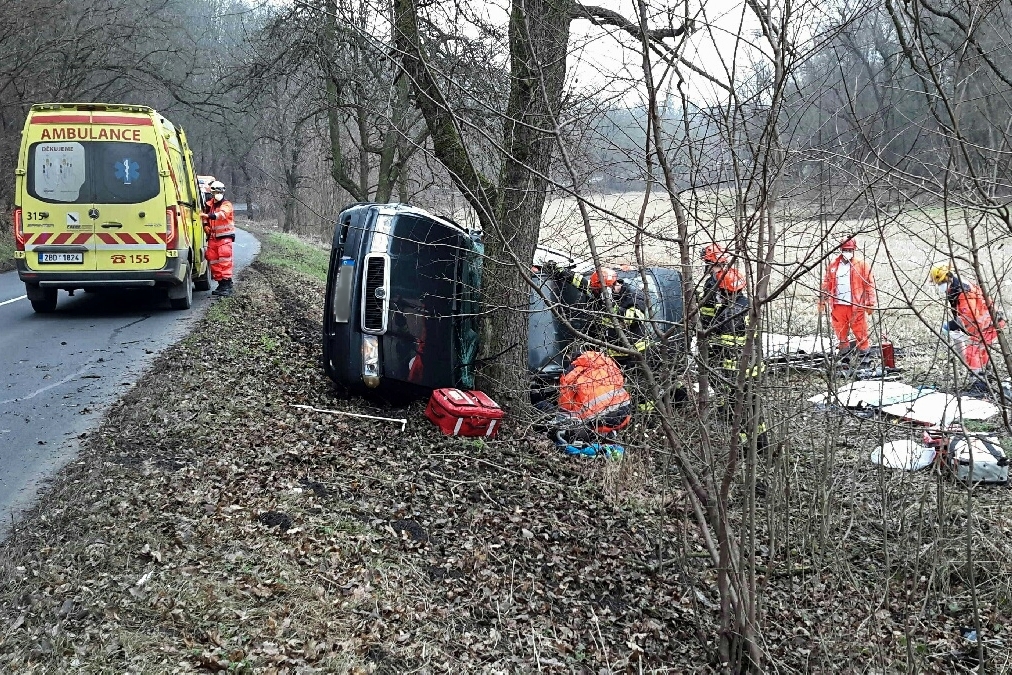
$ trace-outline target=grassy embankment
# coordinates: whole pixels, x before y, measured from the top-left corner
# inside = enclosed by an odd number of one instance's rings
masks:
[[[14,241],[11,232],[6,228],[0,228],[0,273],[14,268],[14,262],[13,258],[14,248]]]
[[[259,257],[261,263],[272,265],[294,271],[312,278],[322,283],[326,284],[330,255],[329,250],[314,246],[308,245],[297,237],[280,233],[271,232],[266,234],[268,240]]]

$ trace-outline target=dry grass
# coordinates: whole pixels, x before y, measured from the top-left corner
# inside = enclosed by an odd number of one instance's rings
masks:
[[[12,233],[9,228],[5,227],[0,228],[0,272],[2,272],[14,269],[14,262],[13,258],[14,248],[14,242]],[[6,223],[10,218],[5,218]]]
[[[873,337],[886,336],[908,353],[907,368],[918,382],[940,377],[943,360],[939,359],[937,331],[944,313],[943,300],[927,282],[927,271],[933,263],[955,259],[965,278],[977,281],[972,265],[975,254],[982,273],[981,284],[1000,306],[1012,306],[1012,235],[997,219],[935,207],[911,207],[901,210],[870,209],[865,217],[830,220],[825,223],[810,218],[811,209],[788,207],[779,212],[771,289],[785,288],[768,306],[767,324],[771,330],[791,334],[832,334],[826,318],[817,312],[817,298],[826,264],[842,237],[857,232],[860,247],[859,254],[873,265],[880,304],[872,320]],[[600,256],[607,263],[634,263],[633,237],[643,203],[643,193],[591,195],[592,225]],[[697,255],[700,248],[713,240],[737,252],[739,270],[751,269],[750,279],[754,282],[754,257],[758,233],[754,224],[748,224],[745,241],[733,245],[734,225],[719,197],[711,196],[707,202],[691,205],[690,246],[696,283],[704,272]],[[680,260],[675,219],[667,198],[654,195],[644,208],[644,257],[648,265],[673,266]],[[582,256],[588,255],[587,238],[574,199],[556,199],[548,205],[541,243]]]

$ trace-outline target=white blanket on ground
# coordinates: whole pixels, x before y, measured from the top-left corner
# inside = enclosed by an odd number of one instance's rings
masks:
[[[987,420],[1000,414],[1000,408],[989,401],[968,397],[958,397],[954,395],[938,392],[934,392],[911,401],[893,404],[882,408],[883,413],[917,423],[943,427],[955,422],[966,420]]]
[[[881,407],[914,400],[933,392],[933,389],[917,388],[902,382],[875,380],[866,380],[840,386],[836,392],[820,393],[808,399],[810,403],[819,404],[834,403],[850,408]]]
[[[888,442],[872,451],[870,459],[873,463],[882,465],[891,468],[904,469],[910,471],[914,471],[925,468],[931,464],[936,454],[935,448],[931,448],[910,440]]]
[[[764,355],[768,357],[780,357],[796,355],[825,355],[832,354],[834,349],[834,341],[831,337],[822,335],[787,335],[775,333],[764,333],[762,337],[763,341]]]

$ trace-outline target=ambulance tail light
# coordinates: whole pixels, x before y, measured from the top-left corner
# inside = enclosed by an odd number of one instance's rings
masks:
[[[178,235],[177,218],[177,213],[175,208],[170,207],[166,209],[165,232],[166,249],[175,249],[177,246]]]
[[[25,250],[26,237],[23,230],[22,210],[19,206],[13,210],[13,233],[17,250],[21,251]]]

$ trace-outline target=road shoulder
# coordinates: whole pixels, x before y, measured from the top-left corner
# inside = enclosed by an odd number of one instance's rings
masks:
[[[592,663],[605,663],[603,649],[630,653],[625,635],[648,629],[647,605],[669,624],[683,614],[677,606],[648,599],[669,586],[670,578],[644,579],[615,594],[607,588],[647,562],[651,549],[646,528],[630,525],[630,513],[610,508],[592,476],[601,464],[568,464],[545,442],[446,439],[423,418],[421,403],[395,411],[334,393],[320,366],[321,266],[267,238],[260,258],[242,277],[237,296],[214,303],[195,333],[164,353],[128,396],[113,406],[104,424],[5,548],[0,624],[17,627],[0,647],[0,670],[22,670],[31,662],[62,671],[76,658],[90,668],[117,671],[157,668],[254,668],[311,666],[329,672],[353,669],[399,671],[444,663],[457,672],[488,663],[530,662],[528,633],[565,629],[567,652],[580,648]],[[408,427],[303,412],[291,403],[409,418]],[[659,640],[659,624],[644,641],[659,659],[672,654]],[[574,583],[573,574],[592,569],[601,582]],[[473,641],[474,653],[461,649],[461,641]],[[296,259],[309,268],[292,271]]]

